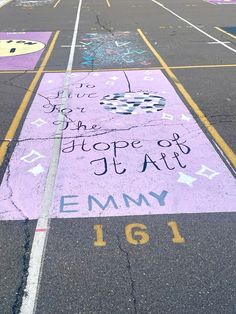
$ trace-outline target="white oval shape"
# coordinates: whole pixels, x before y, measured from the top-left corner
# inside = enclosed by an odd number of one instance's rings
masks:
[[[41,50],[45,47],[45,44],[41,42],[32,40],[24,39],[7,39],[1,40],[0,38],[0,57],[7,57],[23,55],[40,51]]]

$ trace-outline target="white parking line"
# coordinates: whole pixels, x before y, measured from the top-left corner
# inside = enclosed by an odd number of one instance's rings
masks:
[[[197,30],[214,41],[220,44],[229,50],[236,52],[236,49],[233,48],[229,46],[223,42],[222,42],[216,38],[212,36],[198,27],[182,17],[177,14],[173,11],[166,7],[162,4],[159,2],[155,0],[152,0],[152,2],[153,2],[172,14],[181,20],[190,25]]]
[[[53,143],[52,155],[51,158],[42,202],[40,215],[37,224],[34,237],[31,251],[27,282],[20,313],[23,314],[31,314],[35,313],[37,304],[37,299],[39,291],[41,278],[46,247],[49,232],[50,220],[50,212],[55,181],[59,162],[61,142],[62,132],[59,127],[56,131],[57,136]],[[69,85],[71,76],[74,57],[76,41],[77,39],[80,16],[82,0],[79,0],[77,12],[69,58],[64,81],[64,95],[61,100],[61,109],[66,107],[68,99]],[[59,117],[63,122],[64,117],[60,109]]]
[[[214,42],[208,42],[208,44],[219,44],[223,43],[225,44],[229,44],[232,43],[228,41],[222,42],[218,42],[212,41]]]
[[[54,5],[53,8],[56,8],[60,2],[62,0],[58,0]]]
[[[12,1],[13,0],[0,0],[0,8],[1,8]]]

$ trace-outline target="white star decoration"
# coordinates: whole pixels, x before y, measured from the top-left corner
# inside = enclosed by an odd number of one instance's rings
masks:
[[[31,150],[31,152],[29,154],[22,157],[19,159],[27,163],[31,163],[41,158],[44,158],[45,156],[40,154],[40,153],[35,150]]]
[[[181,118],[182,120],[189,121],[191,120],[191,118],[183,114],[182,113]]]
[[[174,119],[173,115],[168,114],[164,113],[162,115],[162,119],[171,120],[173,120]]]
[[[30,123],[32,124],[38,126],[36,127],[41,127],[43,125],[47,123],[47,122],[40,118],[38,118],[38,119]]]
[[[114,84],[114,82],[112,81],[108,81],[104,84],[107,85],[113,86]]]
[[[35,176],[39,175],[41,173],[45,172],[45,171],[42,165],[40,164],[39,164],[33,168],[27,171],[33,174]]]
[[[146,76],[145,75],[144,80],[151,81],[155,80],[154,79],[154,78]]]
[[[221,173],[217,172],[216,171],[209,168],[204,165],[201,165],[201,169],[195,173],[198,175],[207,177],[210,181],[211,180],[216,176],[220,174]]]
[[[189,186],[190,187],[194,186],[193,185],[193,181],[194,183],[197,179],[191,176],[187,175],[182,172],[177,172],[179,173],[179,177],[177,181],[177,182],[185,184]]]

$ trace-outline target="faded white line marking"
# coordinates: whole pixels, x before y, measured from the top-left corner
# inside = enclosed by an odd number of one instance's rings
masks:
[[[37,305],[37,299],[39,291],[45,252],[49,232],[50,218],[50,212],[54,187],[58,166],[60,154],[61,140],[62,132],[59,127],[56,131],[57,139],[54,140],[52,152],[52,156],[46,181],[45,189],[42,202],[40,215],[37,223],[36,230],[46,230],[43,232],[35,232],[31,251],[27,282],[20,313],[23,314],[31,314],[35,313]],[[61,100],[61,109],[65,108],[68,100],[68,92],[74,57],[76,41],[78,33],[78,31],[82,1],[83,0],[79,0],[72,41],[68,63],[64,81],[64,95]],[[59,119],[64,119],[63,115],[59,112]]]

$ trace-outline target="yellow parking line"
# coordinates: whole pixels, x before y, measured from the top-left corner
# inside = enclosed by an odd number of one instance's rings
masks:
[[[202,68],[223,68],[232,67],[236,67],[236,64],[216,64],[214,65],[195,65],[179,66],[169,66],[170,69],[193,69],[197,68],[195,69]]]
[[[148,47],[153,54],[159,62],[161,64],[168,75],[172,80],[182,95],[206,128],[207,130],[224,153],[225,155],[234,167],[235,169],[236,167],[236,156],[234,152],[233,151],[224,140],[217,131],[211,124],[206,117],[197,104],[191,97],[184,87],[164,60],[151,44],[147,38],[144,34],[141,29],[137,29],[137,30],[141,37]]]
[[[7,71],[4,70],[2,71],[0,71],[0,74],[22,74],[26,73],[24,74],[31,73],[31,71],[25,70],[26,71],[22,70],[11,70],[13,71],[5,70]],[[35,73],[34,71],[33,73]]]
[[[89,69],[73,69],[72,71],[73,73],[82,72],[89,72],[114,71],[118,71],[147,70],[154,70],[163,69],[165,68],[161,66],[159,67],[150,67],[122,68],[100,68],[91,70]],[[216,68],[227,68],[236,67],[236,64],[214,64],[210,65],[199,65],[173,66],[169,66],[170,69],[188,69],[211,68],[215,69]],[[37,72],[36,70],[14,70],[10,71],[8,70],[0,71],[0,74],[33,74]],[[67,71],[64,69],[61,69],[57,70],[44,70],[43,73],[64,73]]]
[[[233,38],[236,39],[236,36],[232,34],[231,34],[224,30],[219,27],[216,27],[214,28],[220,31]]]
[[[59,4],[61,0],[58,0],[54,5],[53,7],[56,8],[58,4]]]
[[[30,85],[15,115],[7,132],[4,140],[0,147],[0,166],[2,165],[8,148],[9,144],[14,137],[14,136],[19,125],[22,119],[24,113],[27,108],[28,105],[32,95],[39,81],[47,63],[55,45],[57,39],[59,35],[59,31],[57,31],[54,35],[47,52],[38,70],[35,75],[35,76]]]
[[[110,0],[106,0],[108,7],[111,7],[111,5],[109,1]]]

